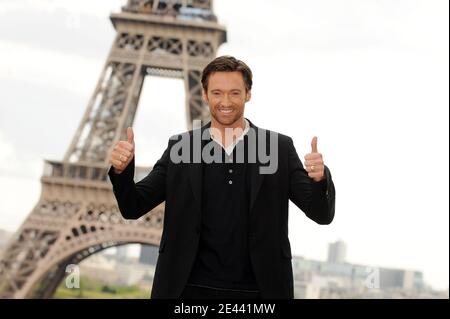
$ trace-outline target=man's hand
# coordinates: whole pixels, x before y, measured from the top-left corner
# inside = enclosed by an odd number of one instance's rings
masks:
[[[134,156],[134,150],[135,146],[133,129],[130,127],[128,127],[127,132],[128,141],[119,141],[115,146],[111,154],[110,163],[114,168],[115,173],[120,174],[122,173],[132,160]]]
[[[313,179],[314,181],[319,182],[325,178],[324,169],[324,164],[322,154],[318,153],[317,146],[317,137],[314,137],[311,142],[312,152],[304,156],[305,160],[304,165],[309,177]]]

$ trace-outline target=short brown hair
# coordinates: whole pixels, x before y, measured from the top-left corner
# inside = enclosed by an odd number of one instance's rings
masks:
[[[247,91],[251,90],[252,86],[252,72],[250,68],[243,62],[231,56],[220,56],[215,59],[207,65],[203,71],[202,78],[202,85],[204,90],[207,91],[209,78],[213,73],[218,72],[233,72],[237,71],[241,73],[243,77],[245,85]]]

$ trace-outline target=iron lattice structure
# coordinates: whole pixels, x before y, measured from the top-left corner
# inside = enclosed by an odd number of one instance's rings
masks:
[[[110,18],[117,33],[95,89],[79,126],[62,161],[45,161],[43,174],[41,178],[42,190],[39,201],[10,241],[0,260],[0,296],[4,298],[50,298],[65,275],[66,265],[76,264],[87,257],[109,247],[132,243],[159,245],[164,215],[164,204],[160,205],[137,221],[124,220],[120,214],[107,175],[110,151],[119,140],[126,140],[126,128],[133,124],[145,76],[150,75],[183,79],[185,84],[187,128],[191,128],[193,120],[209,121],[209,110],[202,100],[201,74],[203,69],[216,55],[218,47],[226,41],[226,29],[218,24],[212,8],[212,0],[129,0],[120,13],[111,13]],[[136,167],[135,180],[143,178],[151,168]]]

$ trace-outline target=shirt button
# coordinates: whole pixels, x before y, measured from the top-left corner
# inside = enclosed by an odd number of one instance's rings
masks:
[[[233,183],[232,180],[229,180],[229,184],[231,185]]]
[[[229,169],[229,173],[232,173],[234,171],[231,169]]]

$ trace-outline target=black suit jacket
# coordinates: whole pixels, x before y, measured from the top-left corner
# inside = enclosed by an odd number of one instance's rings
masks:
[[[289,199],[296,205],[311,219],[319,224],[330,224],[334,218],[335,204],[335,190],[329,169],[325,167],[326,181],[316,182],[309,178],[296,151],[291,138],[282,134],[278,134],[278,168],[275,174],[261,175],[258,167],[265,166],[259,162],[250,164],[251,184],[249,226],[248,232],[249,240],[249,252],[256,279],[259,286],[262,298],[293,298],[293,279],[290,243],[288,237],[288,205]],[[167,148],[150,173],[140,181],[134,184],[134,159],[122,174],[115,174],[112,167],[108,171],[121,214],[127,219],[138,219],[165,200],[164,223],[151,297],[156,298],[179,298],[186,284],[196,256],[201,229],[202,167],[200,163],[174,163],[170,158],[170,152],[177,139],[173,136],[169,141]],[[177,136],[190,139],[192,149],[193,130]],[[274,133],[259,128],[249,121],[251,127],[267,134]],[[201,132],[210,127],[209,123],[201,128]],[[270,139],[266,138],[266,146],[269,147]]]

